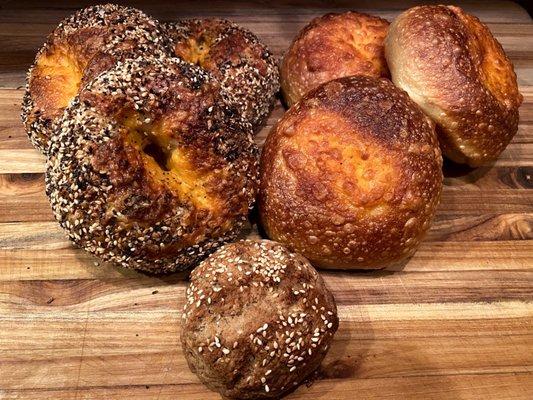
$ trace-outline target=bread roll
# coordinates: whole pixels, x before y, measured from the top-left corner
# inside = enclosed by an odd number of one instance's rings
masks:
[[[442,186],[442,159],[433,125],[406,93],[398,89],[387,79],[356,76],[341,78],[328,82],[311,91],[285,114],[267,138],[261,158],[259,208],[261,220],[268,236],[301,253],[317,266],[325,268],[358,269],[381,268],[399,262],[414,253],[435,212]]]
[[[266,240],[254,241],[246,240],[223,246],[199,265],[191,274],[183,316],[181,339],[185,355],[191,370],[212,390],[218,391],[224,398],[239,399],[277,399],[284,393],[292,389],[317,368],[327,352],[338,325],[338,320],[335,302],[320,276],[304,257],[290,252],[283,245]]]
[[[407,10],[395,19],[390,28],[385,43],[385,51],[393,82],[399,87],[407,91],[410,96],[438,125],[439,138],[444,154],[452,160],[475,167],[494,161],[505,148],[517,131],[519,114],[518,109],[522,101],[512,64],[501,46],[486,26],[475,17],[454,6],[420,6]]]
[[[282,90],[286,103],[290,106],[299,100],[305,93],[323,83],[336,78],[353,75],[365,75],[377,77],[389,77],[383,51],[383,43],[389,23],[385,19],[352,11],[339,14],[327,14],[321,17],[313,19],[307,26],[302,29],[291,45],[284,57],[281,68]]]
[[[66,109],[59,123],[60,130],[51,140],[46,176],[46,188],[55,217],[77,245],[106,261],[110,261],[122,266],[157,273],[188,269],[227,241],[235,240],[246,225],[249,210],[254,203],[257,187],[258,151],[249,131],[245,131],[226,115],[233,113],[220,94],[220,88],[209,74],[197,67],[175,58],[156,59],[145,56],[117,63],[115,67],[103,73],[86,86]]]

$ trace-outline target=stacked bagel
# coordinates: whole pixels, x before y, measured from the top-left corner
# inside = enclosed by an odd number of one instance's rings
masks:
[[[251,137],[270,109],[279,86],[277,66],[270,52],[252,33],[224,20],[196,20],[164,25],[136,9],[108,4],[85,8],[60,23],[37,54],[34,65],[30,68],[22,115],[30,139],[47,157],[46,189],[56,218],[76,244],[106,261],[149,272],[170,272],[189,268],[224,243],[236,239],[247,227],[248,213],[254,203],[257,189],[258,150]],[[192,41],[202,52],[202,60],[178,50]],[[197,29],[193,32],[182,29],[191,24]]]
[[[330,346],[339,324],[334,298],[313,266],[334,269],[379,269],[405,262],[416,251],[436,212],[442,188],[442,153],[457,162],[478,166],[494,161],[516,133],[521,100],[512,64],[486,26],[457,7],[423,6],[407,10],[392,22],[354,11],[315,18],[296,36],[278,68],[275,58],[253,33],[223,19],[195,19],[162,24],[137,9],[107,4],[85,8],[60,23],[48,38],[30,70],[21,114],[31,142],[47,156],[46,189],[55,217],[74,243],[105,261],[154,274],[192,269],[183,314],[181,341],[189,366],[209,388],[234,399],[278,398],[298,385],[318,367]],[[288,109],[267,137],[261,156],[252,138],[267,118],[280,87]],[[236,240],[245,234],[256,198],[262,227],[270,240]]]

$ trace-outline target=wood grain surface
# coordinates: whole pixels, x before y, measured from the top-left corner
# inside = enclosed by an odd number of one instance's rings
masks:
[[[533,23],[526,11],[514,3],[504,1],[456,2],[486,22],[514,62],[523,98],[519,132],[496,163],[473,170],[445,163],[445,187],[436,220],[416,255],[398,271],[352,272],[327,272],[323,274],[338,303],[341,322],[335,341],[315,380],[301,387],[286,398],[292,399],[533,399]],[[76,1],[1,1],[0,6],[0,399],[218,399],[218,395],[208,391],[188,369],[180,348],[179,322],[186,284],[184,273],[160,278],[99,264],[89,255],[73,247],[53,219],[44,191],[42,156],[31,147],[21,124],[19,114],[25,72],[46,35],[61,19],[87,3]],[[414,1],[312,1],[249,2],[157,1],[129,3],[164,21],[196,16],[220,16],[230,18],[253,30],[280,56],[298,30],[313,17],[335,10],[356,9],[391,19]],[[285,111],[279,103],[257,139],[262,144],[270,128]]]

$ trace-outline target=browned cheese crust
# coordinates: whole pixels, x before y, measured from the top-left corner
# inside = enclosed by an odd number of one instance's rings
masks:
[[[385,45],[386,56],[394,83],[408,92],[411,97],[438,125],[439,138],[444,154],[454,161],[476,166],[493,162],[505,148],[517,131],[519,114],[518,109],[522,101],[513,67],[502,47],[486,26],[475,17],[467,14],[457,7],[447,6],[422,6],[407,10],[394,21],[389,30]]]
[[[227,114],[234,112],[221,100],[219,87],[203,70],[177,59],[159,59],[142,57],[117,63],[115,67],[103,73],[85,87],[66,110],[60,122],[60,132],[52,137],[46,179],[46,189],[56,218],[76,244],[106,261],[111,261],[123,266],[153,272],[169,272],[190,267],[226,241],[235,239],[246,224],[248,213],[253,204],[257,185],[258,151],[248,130],[228,122]]]
[[[279,398],[281,394],[292,389],[318,367],[325,355],[338,327],[338,320],[335,302],[320,276],[304,257],[290,252],[281,244],[265,240],[255,241],[245,240],[224,246],[199,265],[191,274],[191,282],[187,292],[187,302],[184,309],[181,339],[185,355],[191,370],[212,390],[220,392],[224,398],[245,399]]]
[[[305,93],[325,82],[341,77],[355,75],[364,75],[378,77],[389,77],[383,50],[383,41],[386,35],[389,23],[385,20],[378,17],[356,12],[346,12],[341,14],[327,14],[321,17],[313,19],[297,36],[284,57],[281,68],[281,85],[285,101],[290,106],[298,101]]]
[[[31,141],[41,152],[46,152],[50,136],[54,133],[54,128],[64,109],[84,85],[100,73],[110,68],[120,59],[130,56],[163,53],[170,54],[170,47],[158,25],[157,21],[136,9],[108,4],[88,7],[77,12],[60,23],[56,29],[49,35],[45,44],[38,52],[34,63],[28,73],[26,90],[22,110],[22,118]]]
[[[398,262],[414,253],[435,212],[442,186],[442,159],[434,129],[430,121],[407,95],[386,79],[355,76],[331,81],[310,92],[287,112],[267,138],[261,158],[259,210],[263,225],[269,237],[304,255],[316,266],[327,268],[354,269],[379,268]]]
[[[238,113],[256,129],[265,121],[273,105],[276,93],[279,89],[279,73],[276,60],[267,47],[251,32],[229,21],[220,19],[191,19],[166,24],[165,27],[172,42],[175,55],[191,63],[198,65],[211,73],[220,81],[224,96],[236,105]]]

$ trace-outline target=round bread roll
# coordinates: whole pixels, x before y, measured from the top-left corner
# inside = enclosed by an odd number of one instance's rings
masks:
[[[518,109],[522,101],[512,64],[497,41],[486,26],[475,17],[467,14],[457,7],[449,6],[422,6],[410,9],[400,15],[391,26],[385,42],[385,51],[393,82],[408,93],[413,100],[437,123],[437,130],[444,154],[455,162],[464,163],[474,167],[494,161],[505,148],[517,131],[519,114]]]
[[[202,67],[211,73],[220,81],[224,96],[230,101],[237,105],[237,112],[255,128],[262,124],[268,115],[273,105],[276,93],[279,89],[279,73],[276,60],[266,46],[251,32],[229,21],[220,19],[191,19],[165,24],[167,33],[171,39],[175,55],[184,60]]]
[[[383,50],[383,41],[386,35],[389,23],[385,20],[378,17],[356,12],[346,12],[341,14],[327,14],[321,17],[313,19],[307,26],[302,29],[291,45],[284,57],[281,67],[281,83],[283,96],[288,106],[292,106],[307,92],[325,82],[341,77],[355,75],[373,76],[377,78],[389,76]]]
[[[56,218],[76,244],[106,261],[111,261],[123,266],[156,273],[183,270],[193,265],[223,243],[236,238],[246,224],[249,211],[253,204],[257,186],[258,152],[250,132],[230,122],[225,113],[233,113],[220,96],[220,88],[206,72],[181,60],[140,57],[117,63],[116,67],[101,74],[84,88],[66,110],[60,122],[60,132],[52,137],[46,176],[46,189]]]
[[[382,268],[401,261],[414,253],[435,212],[442,186],[442,159],[433,125],[406,93],[398,89],[389,80],[360,76],[353,76],[330,81],[309,92],[302,100],[289,109],[267,138],[261,158],[259,208],[261,220],[268,236],[301,253],[317,266],[325,268],[354,269]]]
[[[45,153],[54,128],[64,109],[76,95],[81,87],[100,73],[112,67],[117,60],[136,55],[156,54],[170,51],[156,20],[135,9],[110,4],[87,7],[77,12],[60,23],[37,54],[35,61],[28,73],[26,91],[23,101],[22,116],[28,135],[35,147]]]
[[[266,240],[253,241],[246,240],[226,245],[218,250],[191,272],[186,304],[184,308],[181,338],[183,349],[190,368],[206,386],[230,399],[249,399],[278,398],[285,392],[291,390],[318,367],[326,354],[338,326],[338,320],[335,302],[320,276],[304,257],[290,252],[282,245]]]

